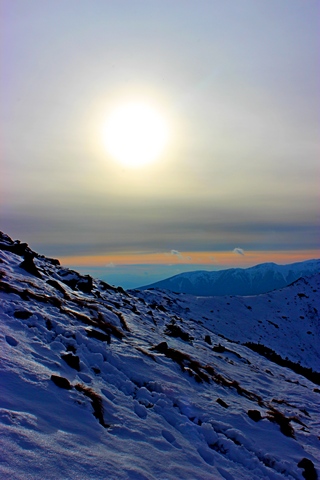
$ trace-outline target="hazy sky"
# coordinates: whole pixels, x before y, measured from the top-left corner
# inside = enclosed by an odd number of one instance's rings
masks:
[[[26,241],[38,252],[67,260],[70,265],[88,265],[115,270],[119,264],[138,264],[210,265],[214,268],[259,263],[259,259],[282,261],[315,257],[319,242],[319,158],[320,12],[318,0],[64,0],[1,0],[1,229],[13,237]],[[101,130],[109,111],[120,102],[138,98],[157,106],[166,120],[170,133],[170,141],[158,161],[141,168],[124,167],[108,154],[103,144]]]

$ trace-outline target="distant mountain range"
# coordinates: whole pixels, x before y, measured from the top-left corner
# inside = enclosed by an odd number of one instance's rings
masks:
[[[140,287],[136,290],[145,290],[150,288],[167,290],[179,293],[184,293],[199,296],[247,295],[256,295],[285,287],[300,278],[312,275],[320,271],[320,260],[311,260],[285,265],[278,265],[274,263],[266,263],[245,269],[241,268],[235,268],[217,271],[199,271],[182,273],[155,283]]]

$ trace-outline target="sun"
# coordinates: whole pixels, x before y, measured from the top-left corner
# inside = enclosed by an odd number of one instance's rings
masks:
[[[104,145],[108,153],[116,160],[125,166],[132,167],[140,167],[154,161],[160,157],[168,143],[169,137],[169,128],[168,123],[158,109],[146,103],[138,101],[131,101],[119,105],[110,112],[104,125],[102,134]]]

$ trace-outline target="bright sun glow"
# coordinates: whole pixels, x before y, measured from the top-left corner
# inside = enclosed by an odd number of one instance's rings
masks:
[[[103,139],[106,149],[111,156],[125,166],[138,167],[145,165],[159,158],[168,143],[169,133],[168,125],[164,118],[157,110],[146,104],[141,102],[130,102],[119,106],[109,115],[103,129]]]

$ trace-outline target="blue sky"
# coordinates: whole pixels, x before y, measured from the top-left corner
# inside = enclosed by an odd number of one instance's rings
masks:
[[[180,268],[196,268],[196,252],[207,252],[213,260],[201,262],[213,269],[227,265],[239,266],[243,256],[234,254],[234,247],[245,251],[247,265],[252,264],[255,252],[269,252],[266,258],[279,260],[279,252],[301,253],[301,259],[314,257],[318,248],[319,204],[319,2],[312,0],[165,1],[29,0],[1,0],[1,7],[1,228],[13,237],[25,241],[42,253],[68,260],[70,265],[90,267],[90,256],[101,256],[101,273],[109,265],[125,265],[119,259],[124,254],[128,265],[145,264],[148,271],[164,276],[162,267],[154,265],[151,256],[176,250],[185,256],[173,258]],[[124,100],[137,98],[158,106],[170,127],[170,142],[156,162],[142,168],[132,169],[117,163],[104,148],[101,138],[102,125],[111,107]],[[230,252],[230,261],[214,261],[216,252]]]

